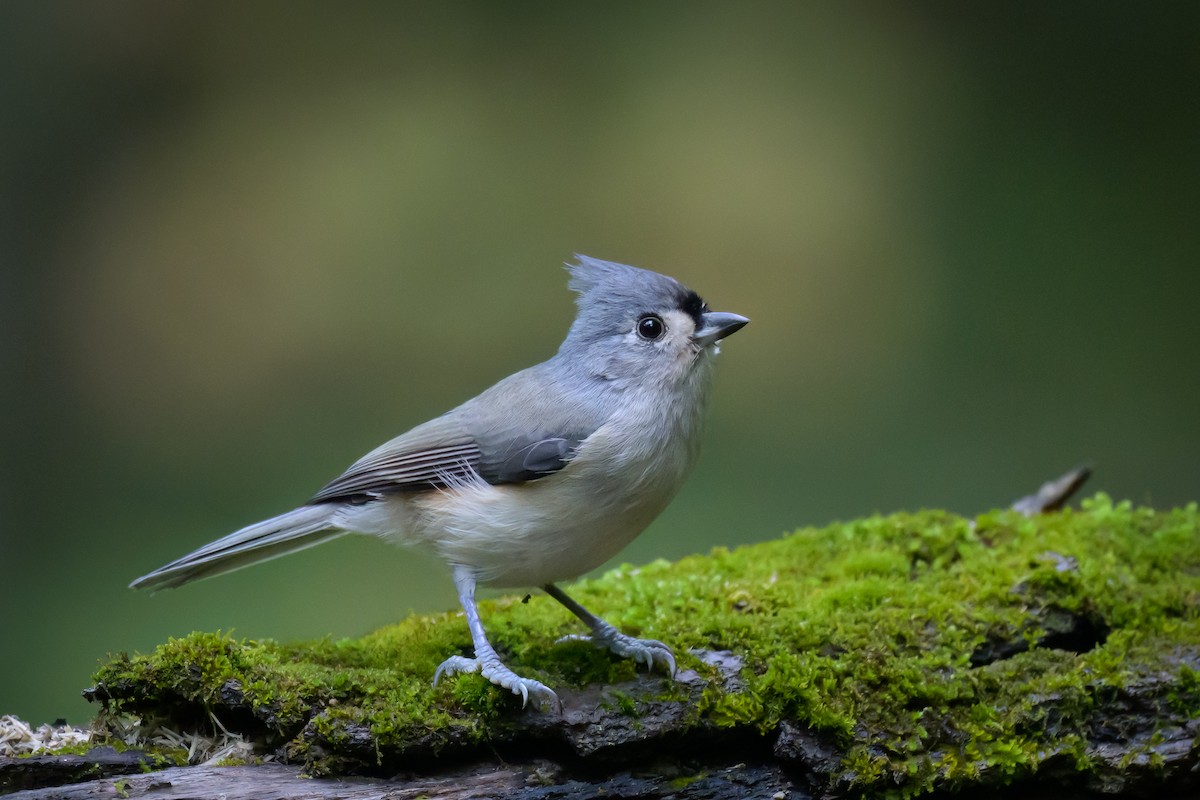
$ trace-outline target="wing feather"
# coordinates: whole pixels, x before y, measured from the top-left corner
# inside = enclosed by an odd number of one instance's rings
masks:
[[[361,500],[380,493],[426,490],[445,487],[449,481],[477,472],[482,458],[479,445],[463,432],[455,418],[447,416],[438,418],[415,428],[365,455],[318,492],[309,503]]]
[[[509,377],[465,404],[390,441],[362,457],[314,496],[309,503],[360,502],[390,493],[446,488],[473,477],[494,484],[515,484],[541,479],[566,467],[589,436],[604,420],[599,408],[587,402],[591,394],[564,392],[546,363]]]

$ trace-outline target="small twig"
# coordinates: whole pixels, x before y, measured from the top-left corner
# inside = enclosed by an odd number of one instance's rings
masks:
[[[1056,479],[1044,483],[1036,493],[1025,496],[1017,500],[1011,505],[1011,509],[1027,516],[1032,516],[1041,513],[1059,510],[1070,497],[1084,484],[1091,474],[1091,467],[1085,464],[1075,468]]]

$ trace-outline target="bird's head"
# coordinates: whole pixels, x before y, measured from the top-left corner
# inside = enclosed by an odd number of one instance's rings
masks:
[[[672,385],[686,381],[717,349],[718,342],[746,325],[750,320],[737,314],[710,311],[699,295],[672,278],[651,271],[579,255],[575,264],[569,264],[570,288],[578,293],[578,314],[558,354],[598,377],[620,383]]]

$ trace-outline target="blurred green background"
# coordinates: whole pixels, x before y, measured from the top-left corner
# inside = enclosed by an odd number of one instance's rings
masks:
[[[795,526],[925,505],[969,513],[1004,504],[1083,459],[1098,469],[1090,488],[1162,507],[1198,499],[1200,292],[1200,4],[879,2],[851,3],[4,3],[0,9],[0,317],[3,321],[0,713],[84,723],[91,711],[78,695],[105,652],[144,649],[197,628],[276,638],[357,635],[409,613],[455,606],[445,569],[423,555],[356,537],[156,597],[125,589],[128,581],[209,540],[301,502],[365,451],[555,350],[574,312],[560,265],[576,251],[666,271],[754,323],[724,346],[704,458],[679,499],[620,559],[633,563],[773,537]]]

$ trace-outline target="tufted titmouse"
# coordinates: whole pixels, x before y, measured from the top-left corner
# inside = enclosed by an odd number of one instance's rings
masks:
[[[132,588],[171,588],[309,547],[349,532],[371,534],[402,544],[426,544],[450,564],[472,638],[475,658],[452,656],[440,665],[434,677],[473,670],[520,697],[557,702],[554,692],[536,680],[520,677],[503,664],[486,637],[474,600],[476,583],[506,587],[539,585],[591,628],[590,640],[622,656],[675,672],[673,652],[661,642],[629,637],[583,608],[553,584],[587,572],[612,556],[646,528],[676,494],[697,456],[717,343],[749,322],[744,316],[710,311],[700,297],[671,278],[634,267],[581,256],[570,266],[570,288],[578,293],[578,314],[558,352],[551,359],[512,375],[454,409],[399,436],[362,457],[303,506],[228,535],[132,582]]]

